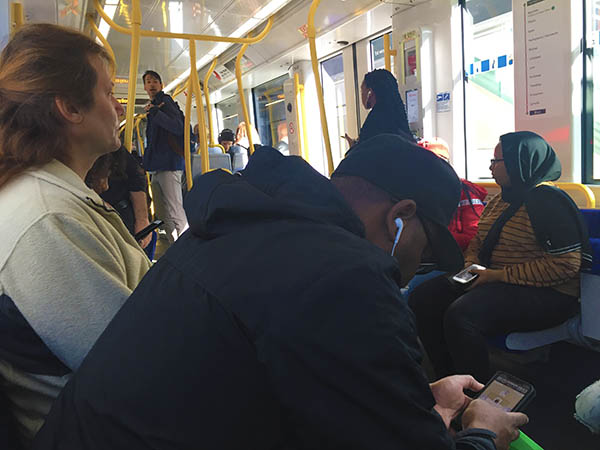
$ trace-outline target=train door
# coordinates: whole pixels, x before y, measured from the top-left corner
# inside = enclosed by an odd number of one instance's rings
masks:
[[[513,25],[512,0],[466,0],[463,4],[463,20],[465,87],[465,116],[467,175],[470,180],[491,179],[489,167],[493,151],[501,135],[515,130],[514,94]]]
[[[343,136],[347,133],[346,123],[347,119],[347,112],[343,55],[340,53],[321,62],[320,66],[327,120],[329,129],[334,165],[337,166],[343,157],[347,149],[346,141]]]

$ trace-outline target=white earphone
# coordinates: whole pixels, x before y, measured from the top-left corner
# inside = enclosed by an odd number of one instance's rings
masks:
[[[396,233],[391,254],[393,257],[395,249],[399,240],[401,233],[403,229],[403,222],[401,218],[396,218],[394,221],[397,227],[397,233]]]

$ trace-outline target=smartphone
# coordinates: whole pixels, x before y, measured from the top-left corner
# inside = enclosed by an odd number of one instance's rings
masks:
[[[498,371],[484,387],[484,388],[475,395],[474,399],[478,398],[487,402],[507,412],[522,412],[535,397],[536,392],[534,388],[531,384],[505,372]],[[458,432],[462,431],[462,412],[451,421],[451,425],[454,430]]]
[[[154,220],[154,221],[149,224],[151,225],[149,225],[134,235],[135,240],[138,241],[142,240],[145,237],[151,232],[163,225],[164,222],[161,220]]]
[[[505,372],[499,371],[492,378],[478,394],[476,397],[502,409],[508,412],[522,412],[535,396],[536,393],[533,385]]]
[[[469,283],[479,276],[477,274],[469,272],[474,269],[485,270],[485,267],[477,264],[472,264],[455,275],[451,278],[455,281],[462,284],[466,284]]]

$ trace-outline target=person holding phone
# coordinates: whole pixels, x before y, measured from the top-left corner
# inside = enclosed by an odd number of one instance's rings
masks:
[[[437,377],[455,373],[469,373],[480,379],[488,379],[490,375],[489,359],[486,338],[515,331],[530,331],[548,328],[561,323],[577,312],[579,291],[579,270],[591,262],[587,229],[579,210],[569,196],[560,190],[545,183],[560,178],[561,165],[552,147],[540,136],[531,132],[523,131],[503,135],[495,149],[490,169],[494,178],[501,188],[501,192],[489,201],[482,214],[478,231],[465,253],[465,268],[477,263],[485,268],[473,268],[468,271],[476,276],[471,283],[465,284],[452,282],[451,277],[443,276],[430,280],[415,288],[409,298],[409,303],[416,315],[419,336],[433,364]]]
[[[524,414],[506,412],[481,400],[470,401],[463,389],[478,390],[484,387],[470,376],[453,376],[430,384],[420,364],[421,356],[412,313],[401,298],[399,283],[412,277],[424,258],[449,271],[462,267],[462,253],[447,228],[460,197],[460,182],[451,168],[435,156],[396,135],[381,135],[363,143],[339,164],[331,179],[323,177],[301,158],[285,157],[275,148],[258,148],[241,177],[217,170],[199,177],[185,200],[191,227],[151,271],[111,323],[55,405],[35,444],[34,450],[75,449],[81,450],[170,448],[243,449],[369,449],[505,450],[528,418]],[[450,422],[464,409],[464,431],[453,436],[449,431]],[[432,192],[427,174],[439,181]],[[404,176],[409,168],[418,177]],[[293,271],[289,267],[290,256],[294,259]]]
[[[346,140],[350,149],[358,143],[369,139],[379,134],[394,134],[399,135],[414,142],[414,137],[409,127],[405,105],[400,95],[397,81],[391,72],[384,69],[377,69],[366,74],[360,88],[362,106],[370,111],[360,130],[359,136],[356,140],[347,135],[341,137]]]

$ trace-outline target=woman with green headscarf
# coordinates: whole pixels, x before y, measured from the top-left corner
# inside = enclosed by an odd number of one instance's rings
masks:
[[[454,284],[448,276],[439,277],[423,284],[414,290],[410,297],[409,302],[417,318],[418,333],[439,377],[455,373],[470,373],[483,382],[490,377],[489,357],[486,342],[488,337],[519,331],[532,331],[556,326],[575,314],[578,308],[579,284],[579,270],[591,262],[587,229],[578,208],[566,193],[545,183],[556,180],[561,176],[561,165],[552,147],[540,136],[532,132],[523,131],[503,135],[495,149],[489,170],[503,191],[489,201],[481,216],[477,235],[471,242],[465,254],[465,268],[474,263],[482,265],[488,269],[476,271],[478,278],[468,286]]]

